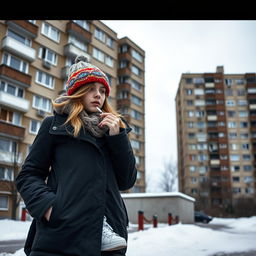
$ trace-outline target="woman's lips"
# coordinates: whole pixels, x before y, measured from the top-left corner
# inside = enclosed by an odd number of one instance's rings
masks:
[[[100,102],[95,101],[90,103],[93,105],[96,106],[100,106]]]

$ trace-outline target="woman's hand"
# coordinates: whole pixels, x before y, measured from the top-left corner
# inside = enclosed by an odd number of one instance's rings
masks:
[[[108,126],[109,130],[109,134],[110,136],[119,134],[120,128],[119,118],[114,115],[110,113],[103,113],[100,115],[103,119],[99,124],[99,126],[100,128],[105,125]]]
[[[44,216],[48,222],[50,219],[51,213],[52,211],[52,207],[50,207],[46,212]]]

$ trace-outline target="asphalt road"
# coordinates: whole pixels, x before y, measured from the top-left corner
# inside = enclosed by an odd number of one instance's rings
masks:
[[[7,253],[13,253],[20,249],[24,247],[25,241],[26,240],[12,240],[8,241],[0,241],[0,253],[6,252]]]

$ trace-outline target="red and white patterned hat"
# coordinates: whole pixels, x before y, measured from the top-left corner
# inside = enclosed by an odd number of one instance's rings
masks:
[[[67,79],[66,87],[67,95],[71,95],[75,93],[80,87],[93,82],[98,82],[104,85],[106,89],[106,96],[109,96],[110,92],[109,80],[105,73],[102,71],[97,67],[87,62],[87,61],[86,57],[82,56],[77,56],[74,64],[70,67],[69,72],[68,81]]]

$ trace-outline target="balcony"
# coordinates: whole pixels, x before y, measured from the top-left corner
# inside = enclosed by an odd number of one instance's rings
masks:
[[[2,43],[2,49],[17,55],[18,56],[25,59],[30,62],[34,61],[35,60],[36,52],[33,48],[26,45],[10,37],[7,36],[3,38]]]
[[[15,163],[16,161],[16,164],[21,164],[22,162],[22,154],[20,153],[18,153],[18,155],[16,159],[15,158],[14,153],[12,152],[6,152],[0,151],[0,163],[10,165]]]
[[[2,120],[0,120],[0,134],[5,137],[8,137],[13,139],[22,140],[24,138],[25,132],[25,127],[21,127],[13,124],[11,123],[6,122]]]
[[[31,86],[31,76],[29,75],[12,68],[3,64],[1,65],[0,66],[0,78],[2,78],[6,80],[11,83],[14,83],[21,86],[26,88]]]
[[[206,88],[214,88],[215,86],[215,84],[211,82],[206,82],[205,85]]]
[[[38,31],[38,26],[26,20],[7,20],[6,23],[10,28],[16,29],[22,32],[22,34],[23,34],[28,37],[33,38],[37,37]]]
[[[86,30],[74,22],[73,21],[69,21],[71,22],[68,22],[66,28],[66,32],[75,36],[80,39],[80,40],[85,41],[89,43],[92,41],[92,33]]]
[[[127,83],[118,84],[117,86],[117,90],[123,90],[130,91],[131,89],[131,84],[126,82]]]
[[[0,104],[4,106],[6,106],[24,113],[28,111],[29,109],[29,101],[23,98],[20,98],[4,92],[2,90],[0,93]]]
[[[90,55],[89,55],[84,51],[78,48],[74,45],[71,43],[69,43],[64,46],[64,55],[65,55],[71,58],[75,58],[76,56],[81,55],[85,56],[88,60],[89,62],[90,60]]]
[[[125,68],[118,69],[118,75],[121,76],[131,76],[131,70],[127,67]]]
[[[121,60],[124,59],[130,61],[132,60],[132,56],[131,56],[130,52],[126,52],[122,53],[119,53],[118,56],[119,61],[121,58]]]

